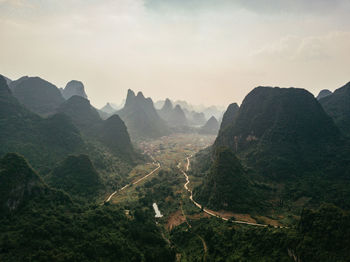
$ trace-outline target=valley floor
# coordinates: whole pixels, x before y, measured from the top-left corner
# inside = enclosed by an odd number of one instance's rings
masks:
[[[110,194],[105,198],[105,202],[109,202],[109,204],[124,206],[126,211],[136,202],[144,201],[145,205],[157,204],[163,217],[155,218],[155,221],[163,233],[164,238],[178,251],[177,258],[180,261],[187,261],[186,256],[172,239],[174,230],[186,232],[191,231],[192,224],[203,219],[216,220],[220,220],[224,223],[229,223],[228,220],[238,226],[259,227],[280,227],[281,225],[278,220],[269,218],[264,216],[260,216],[257,222],[257,215],[235,213],[223,210],[219,211],[215,211],[204,208],[192,198],[192,189],[201,183],[200,178],[188,176],[187,172],[190,168],[190,157],[199,151],[211,145],[215,141],[215,136],[211,136],[194,134],[175,134],[173,135],[146,142],[142,142],[139,146],[145,154],[149,154],[151,162],[147,164],[137,166],[129,175],[129,179],[130,183]],[[200,257],[205,260],[208,247],[202,235],[196,232],[194,235],[200,242],[198,242],[202,248],[195,260]]]

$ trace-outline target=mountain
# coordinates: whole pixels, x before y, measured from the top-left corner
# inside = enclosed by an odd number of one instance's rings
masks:
[[[22,76],[24,77],[20,77],[19,79],[11,81],[9,84],[7,80],[8,85],[10,88],[11,89],[15,87],[15,86],[28,79],[30,77],[26,76]],[[3,77],[6,79],[6,78],[4,75]]]
[[[208,149],[204,156],[198,154],[193,161],[193,176],[203,176],[203,185],[195,189],[195,198],[215,209],[230,209],[234,211],[239,209],[234,196],[237,183],[241,183],[243,188],[242,194],[249,202],[244,202],[246,211],[264,207],[267,202],[275,208],[288,207],[289,212],[300,212],[300,199],[309,199],[301,206],[316,207],[323,202],[332,203],[346,209],[350,209],[350,201],[344,201],[344,195],[350,195],[349,187],[350,147],[349,141],[345,138],[314,96],[304,89],[288,88],[257,87],[246,96],[234,117],[231,113],[236,106],[230,106],[225,114],[219,133],[213,146]],[[238,158],[248,172],[244,175],[239,171],[229,171],[231,164],[237,166],[234,155]],[[229,174],[240,174],[237,179],[243,176],[249,181],[234,182],[233,178],[229,178]],[[259,197],[260,204],[254,203],[253,193]],[[225,198],[226,207],[221,204]],[[215,169],[215,165],[219,164],[220,168]],[[245,195],[249,191],[253,195]]]
[[[5,78],[7,85],[11,85],[9,84],[13,81],[12,80],[4,76],[3,77]]]
[[[79,129],[83,133],[91,139],[100,141],[111,150],[119,157],[130,160],[135,159],[136,155],[132,146],[127,129],[123,121],[117,115],[113,115],[106,120],[102,120],[97,110],[92,106],[88,100],[80,96],[73,96],[63,103],[58,109],[58,113],[63,113],[71,118],[73,122]]]
[[[239,109],[239,105],[238,107],[237,103],[233,103],[229,105],[226,111],[223,116],[220,128],[220,130],[222,130],[226,128],[228,126],[234,121],[235,117],[236,116]]]
[[[334,91],[334,93],[328,96],[321,98],[319,101],[322,106],[327,114],[331,116],[336,124],[345,134],[350,135],[350,82],[342,87]]]
[[[80,96],[86,99],[88,98],[86,92],[85,94],[85,89],[83,83],[79,81],[75,80],[71,80],[73,81],[68,82],[65,88],[61,90],[62,95],[66,100],[73,96]]]
[[[68,193],[72,196],[76,197],[76,196],[90,199],[96,197],[100,191],[104,188],[100,177],[98,173],[87,155],[78,155],[76,156],[70,155],[62,162],[58,164],[49,176],[48,180],[49,184],[55,188],[63,190]]]
[[[128,92],[127,97],[124,108],[117,112],[118,114],[125,123],[132,138],[134,139],[155,138],[163,136],[170,134],[169,128],[167,126],[164,120],[161,119],[153,105],[153,101],[149,98],[146,99],[140,91],[135,97],[135,93],[129,89]]]
[[[29,165],[24,158],[16,154],[8,154],[0,159],[0,245],[0,261],[100,261],[174,261],[174,254],[162,237],[160,230],[154,222],[151,207],[136,206],[130,210],[131,216],[127,217],[121,207],[113,205],[101,205],[91,204],[91,198],[82,198],[88,193],[94,194],[99,188],[99,181],[95,170],[86,156],[69,157],[54,170],[55,186],[64,188],[74,194],[82,193],[81,198],[72,198],[63,191],[52,188],[45,184],[40,177]],[[93,251],[92,243],[98,252]]]
[[[173,109],[173,105],[171,101],[167,98],[164,103],[164,104],[159,112],[160,116],[165,118],[169,116],[172,113]]]
[[[175,105],[177,106],[173,107],[172,102],[168,99],[167,98],[161,110],[158,111],[160,117],[164,120],[170,125],[168,126],[176,127],[187,126],[188,122],[184,112],[181,107],[180,105]]]
[[[118,115],[113,115],[102,122],[102,125],[99,132],[100,140],[114,152],[119,155],[125,156],[130,159],[134,159],[136,155],[133,148],[127,128],[125,124],[122,120]]]
[[[253,207],[257,207],[262,205],[256,200],[261,198],[257,197],[256,190],[248,179],[248,176],[240,162],[231,150],[227,148],[221,148],[216,151],[214,158],[215,159],[210,168],[205,178],[203,185],[197,187],[194,193],[195,199],[200,203],[207,207],[216,209],[217,210],[223,209],[228,210],[233,210],[237,212],[247,212]],[[210,163],[210,159],[206,161]]]
[[[206,123],[205,125],[200,128],[199,133],[201,134],[216,135],[218,133],[219,129],[219,123],[215,117],[213,115]]]
[[[102,111],[109,114],[112,114],[117,111],[110,103],[107,103],[105,106],[100,109]]]
[[[30,199],[34,195],[41,194],[44,188],[44,184],[40,177],[32,170],[24,158],[18,155],[13,153],[9,153],[0,159],[0,209],[3,212],[9,212],[14,211],[19,208],[22,204]]]
[[[158,110],[159,110],[164,106],[165,102],[165,100],[158,100],[160,101],[156,101],[154,104],[154,107]]]
[[[184,112],[181,107],[180,105],[176,105],[173,111],[171,118],[171,123],[176,126],[186,126],[188,123],[187,119]]]
[[[311,93],[303,89],[291,88],[287,88],[257,87],[246,96],[233,122],[220,131],[214,145],[214,149],[223,146],[227,146],[247,160],[252,165],[259,168],[261,172],[271,177],[296,176],[307,170],[313,170],[325,164],[330,158],[326,155],[333,154],[334,146],[340,145],[341,134],[330,117],[326,114],[321,106]]]
[[[61,94],[58,88],[54,85],[38,77],[23,77],[16,81],[11,82],[10,87],[13,94],[19,101],[22,104],[30,110],[38,114],[46,116],[52,114],[59,105],[65,101]]]
[[[319,100],[330,95],[332,95],[332,92],[331,91],[327,89],[324,89],[320,91],[316,98],[318,99],[316,100]]]
[[[125,104],[126,100],[127,99],[121,99],[123,100],[119,103],[111,103],[111,106],[117,110],[119,110],[123,108]]]
[[[203,110],[196,110],[198,111],[202,111],[204,113],[206,118],[208,119],[212,116],[213,116],[217,119],[221,118],[223,113],[223,112],[224,111],[219,108],[215,106],[212,106],[208,107],[204,107]]]
[[[30,160],[33,165],[41,171],[47,170],[52,165],[59,159],[66,154],[80,151],[83,147],[84,143],[78,130],[66,116],[62,115],[54,115],[46,119],[44,119],[22,106],[14,96],[8,87],[4,78],[0,75],[0,122],[2,122],[0,136],[0,156],[9,152],[17,152],[23,155]]]
[[[92,105],[91,107],[90,101],[80,96],[75,95],[70,98],[63,103],[57,108],[57,112],[66,114],[68,116],[72,119],[74,124],[83,132],[91,133],[91,130],[95,130],[97,125],[100,123],[101,119],[96,109]]]
[[[207,120],[206,119],[204,113],[200,113],[193,111],[192,111],[187,114],[187,118],[188,118],[191,124],[198,126],[198,125],[200,126],[205,124]]]
[[[46,206],[46,208],[51,208],[60,205],[70,205],[71,203],[70,197],[63,192],[51,188],[46,185],[38,174],[37,174],[23,157],[15,153],[8,153],[0,159],[0,190],[1,194],[0,199],[0,220],[1,217],[10,213],[15,213],[19,216],[19,210],[22,210],[22,214],[26,212],[26,209],[38,208],[40,206]]]

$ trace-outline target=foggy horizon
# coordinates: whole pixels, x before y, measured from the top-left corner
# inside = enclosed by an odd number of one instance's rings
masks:
[[[126,97],[127,90],[141,91],[155,102],[167,98],[174,100],[184,100],[195,105],[214,105],[227,107],[232,101],[240,104],[245,96],[256,86],[271,86],[304,88],[315,95],[322,89],[335,90],[350,81],[350,35],[348,14],[350,10],[350,4],[347,0],[327,1],[271,1],[228,1],[159,1],[155,0],[85,1],[78,0],[61,2],[53,0],[49,2],[13,0],[0,0],[0,8],[3,43],[0,52],[2,63],[1,73],[14,80],[24,75],[38,76],[60,87],[64,87],[68,81],[75,79],[83,82],[91,103],[100,108],[108,102],[119,103]]]

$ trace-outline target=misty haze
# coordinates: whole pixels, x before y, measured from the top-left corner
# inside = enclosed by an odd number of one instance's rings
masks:
[[[346,0],[263,0],[259,1],[227,0],[90,0],[45,1],[31,0],[0,0],[1,59],[0,66],[0,261],[244,261],[337,262],[350,260],[350,2]]]

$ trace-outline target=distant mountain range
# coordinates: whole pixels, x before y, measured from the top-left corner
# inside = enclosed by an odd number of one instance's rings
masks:
[[[172,102],[168,99],[167,98],[163,106],[158,112],[161,118],[166,121],[168,125],[177,127],[186,126],[188,125],[188,121],[183,110],[182,109],[180,105],[173,106]]]
[[[85,90],[84,86],[82,82],[75,80],[71,80],[73,81],[68,82],[65,88],[60,90],[63,96],[66,100],[73,96],[80,96],[86,99],[88,98],[86,92],[85,94]]]
[[[219,130],[220,125],[217,119],[213,116],[206,122],[206,124],[199,129],[199,133],[201,134],[216,135],[218,135],[217,134]]]
[[[161,119],[154,107],[153,102],[151,98],[145,98],[141,91],[137,95],[137,97],[133,91],[129,89],[128,91],[126,100],[124,108],[117,112],[117,113],[126,124],[130,133],[131,137],[135,139],[150,138],[155,138],[167,135],[171,133],[167,125],[163,119]]]
[[[202,113],[204,114],[205,120],[206,122],[210,117],[214,116],[217,119],[221,118],[225,109],[223,107],[213,106],[196,105],[192,105],[185,101],[181,100],[172,101],[169,99],[164,100],[160,100],[156,102],[155,103],[155,108],[159,110],[163,107],[166,101],[167,100],[170,100],[170,102],[174,105],[179,105],[185,113],[189,121],[191,118],[189,114]],[[204,122],[199,123],[204,125]]]
[[[75,125],[79,128],[80,131],[91,139],[100,141],[107,147],[117,154],[120,157],[129,160],[134,160],[137,158],[135,153],[126,127],[123,121],[119,117],[118,115],[113,115],[106,120],[102,120],[97,110],[92,106],[88,100],[80,96],[73,96],[59,106],[56,112],[62,113],[70,117]]]
[[[105,106],[100,109],[100,111],[102,111],[108,114],[112,114],[116,112],[117,110],[117,108],[116,108],[109,103],[108,102]]]
[[[324,89],[320,91],[316,98],[318,99],[316,100],[319,100],[330,95],[332,95],[332,92],[331,91],[327,89]]]
[[[12,91],[8,88],[5,78],[0,77],[0,109],[1,107],[0,119],[4,125],[0,134],[0,141],[2,145],[0,149],[0,155],[9,152],[17,152],[23,155],[41,172],[48,172],[55,164],[59,160],[63,158],[68,154],[76,154],[86,152],[87,144],[95,141],[107,148],[118,158],[131,163],[139,158],[132,146],[128,132],[124,123],[118,116],[113,116],[106,120],[101,119],[95,108],[93,108],[88,100],[80,96],[74,96],[65,101],[62,97],[57,88],[46,81],[38,78],[31,78],[25,77],[17,81],[17,83],[11,82],[12,88],[18,92],[21,90],[20,95],[25,104],[23,105],[12,95]],[[56,108],[46,102],[46,97],[51,97],[49,100],[57,101],[53,98],[61,97],[60,102]],[[46,119],[29,110],[33,109],[44,114],[51,114]],[[35,97],[26,90],[27,86],[29,90],[34,90],[37,95]],[[89,149],[89,154],[93,154],[95,149]],[[39,83],[38,88],[34,83]],[[45,108],[45,110],[36,110]],[[93,157],[97,157],[96,153]]]
[[[57,87],[49,82],[38,77],[23,77],[19,79],[10,83],[10,88],[13,94],[19,101],[22,104],[30,110],[38,114],[45,116],[52,114],[59,105],[65,101],[61,93]]]
[[[57,114],[45,119],[25,108],[12,94],[4,78],[0,75],[0,120],[2,124],[0,135],[0,155],[10,152],[16,152],[20,153],[30,160],[33,165],[40,169],[44,169],[54,164],[55,161],[65,155],[80,151],[84,146],[84,142],[80,135],[79,131],[67,116]]]

